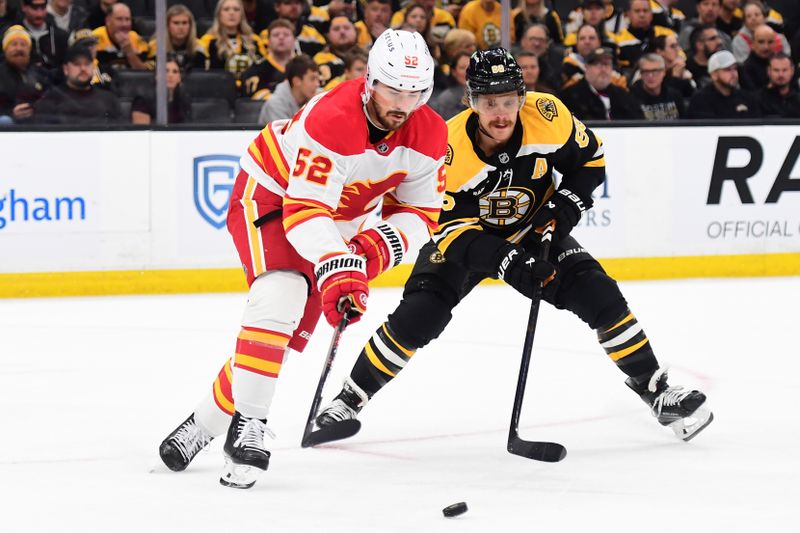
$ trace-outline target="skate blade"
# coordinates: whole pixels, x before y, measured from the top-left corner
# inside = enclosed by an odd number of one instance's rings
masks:
[[[248,465],[233,463],[229,457],[226,456],[224,469],[219,481],[221,485],[233,488],[244,489],[251,488],[255,483],[259,475],[265,471],[261,469]]]
[[[691,416],[680,419],[668,425],[678,438],[687,442],[693,438],[710,424],[714,419],[712,411],[703,404]]]

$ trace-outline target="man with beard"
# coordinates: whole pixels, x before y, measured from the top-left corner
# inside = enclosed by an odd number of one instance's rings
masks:
[[[617,86],[612,83],[613,69],[613,53],[611,49],[601,47],[594,50],[586,60],[585,74],[584,78],[561,92],[560,96],[564,103],[571,109],[573,114],[580,120],[621,120],[640,119],[644,118],[637,101],[632,97],[628,91]]]
[[[347,81],[317,96],[290,119],[267,124],[241,159],[241,170],[234,185],[228,211],[228,227],[238,251],[250,288],[234,356],[227,362],[197,408],[160,446],[160,457],[171,470],[182,470],[211,439],[227,432],[224,448],[226,467],[219,482],[228,487],[249,488],[269,465],[270,455],[264,443],[267,416],[287,349],[303,350],[321,313],[333,327],[341,326],[347,312],[353,324],[366,310],[369,281],[402,261],[403,257],[429,240],[441,208],[445,186],[444,162],[448,131],[443,120],[425,105],[432,91],[434,61],[421,34],[387,29],[370,49],[366,78]]]
[[[720,0],[696,0],[697,17],[683,24],[679,36],[679,43],[684,50],[689,50],[691,45],[691,34],[700,26],[711,26],[718,29],[721,42],[724,49],[730,50],[732,45],[731,38],[728,34],[718,28],[717,22],[719,18],[720,10]]]
[[[711,56],[708,63],[708,68],[712,83],[697,91],[690,101],[688,112],[688,118],[703,119],[718,119],[757,118],[761,116],[759,104],[748,94],[740,90],[738,84],[739,78],[737,64],[734,56],[730,51],[722,50]]]
[[[504,48],[475,52],[466,77],[470,108],[448,121],[447,192],[434,239],[422,248],[404,290],[401,302],[365,345],[341,391],[315,420],[322,428],[355,419],[369,400],[403,370],[417,351],[436,338],[446,329],[455,307],[485,278],[500,279],[529,299],[542,287],[542,298],[556,308],[570,310],[597,333],[599,344],[627,379],[626,384],[643,399],[662,425],[670,425],[678,437],[688,441],[714,419],[705,406],[705,394],[667,385],[666,369],[660,367],[647,337],[617,285],[596,260],[569,234],[592,203],[592,193],[605,179],[604,146],[598,137],[575,117],[565,105],[552,95],[525,91],[521,70]],[[542,232],[553,231],[549,257],[541,257]],[[490,312],[502,312],[503,302],[499,301]],[[557,187],[553,175],[556,171],[562,176]],[[503,333],[491,332],[495,340]],[[480,403],[480,390],[474,395]]]
[[[710,56],[722,49],[722,43],[719,32],[713,25],[702,25],[696,27],[691,36],[691,49],[693,53],[687,57],[686,68],[691,73],[697,87],[703,87],[707,85],[711,82],[708,69],[708,63]]]
[[[47,0],[23,0],[22,7],[23,17],[22,24],[31,36],[32,42],[32,62],[43,67],[52,73],[57,73],[63,63],[68,44],[69,34],[47,19]]]
[[[312,58],[319,65],[320,81],[320,86],[323,87],[332,79],[340,76],[344,73],[345,67],[344,57],[348,53],[357,47],[357,33],[354,25],[347,17],[339,16],[333,18],[330,23],[330,28],[327,36],[328,46]]]
[[[17,122],[25,122],[33,116],[34,110],[33,105],[40,97],[50,83],[50,79],[46,71],[40,67],[31,64],[31,37],[21,25],[14,25],[9,27],[3,35],[2,46],[6,61],[0,62],[0,123]]]
[[[758,98],[763,116],[771,118],[800,118],[800,94],[793,83],[795,70],[794,65],[790,57],[783,53],[777,53],[770,58],[768,70],[769,84],[758,93]]]
[[[63,67],[65,81],[62,85],[49,89],[35,105],[35,120],[39,123],[85,125],[118,123],[122,119],[119,101],[112,92],[96,88],[91,83],[94,72],[92,53],[85,44],[77,44],[68,50]]]

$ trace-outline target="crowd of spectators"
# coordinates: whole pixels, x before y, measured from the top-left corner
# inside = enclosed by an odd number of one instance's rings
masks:
[[[156,42],[154,18],[141,0],[0,0],[0,124],[152,124],[156,114],[154,71],[157,47],[166,47],[168,122],[259,122],[288,117],[317,93],[364,74],[368,51],[374,39],[388,27],[418,31],[423,35],[436,62],[435,92],[429,104],[446,119],[465,109],[465,75],[472,51],[501,45],[501,9],[498,0],[305,0],[186,0],[186,5],[169,2],[166,43]],[[573,0],[574,9],[560,15],[547,0],[512,0],[511,25],[512,51],[522,68],[527,89],[557,94],[581,120],[648,120],[758,118],[800,118],[800,103],[796,67],[800,53],[799,9],[786,18],[763,0]]]

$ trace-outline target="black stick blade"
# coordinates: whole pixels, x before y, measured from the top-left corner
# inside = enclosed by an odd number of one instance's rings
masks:
[[[509,440],[507,449],[512,454],[543,462],[558,462],[564,459],[566,455],[566,448],[562,445],[557,443],[547,442],[527,441],[518,437],[514,437]]]
[[[345,420],[328,426],[323,427],[310,433],[301,443],[302,448],[311,447],[330,442],[345,439],[353,436],[359,432],[361,427],[360,421],[356,420]]]

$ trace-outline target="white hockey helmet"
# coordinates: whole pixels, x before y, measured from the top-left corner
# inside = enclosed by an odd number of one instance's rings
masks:
[[[401,30],[387,29],[376,39],[369,53],[366,77],[365,92],[363,96],[365,105],[370,98],[374,84],[378,81],[397,90],[414,91],[422,91],[420,99],[415,109],[425,104],[431,96],[433,88],[434,62],[424,38],[418,33]]]

